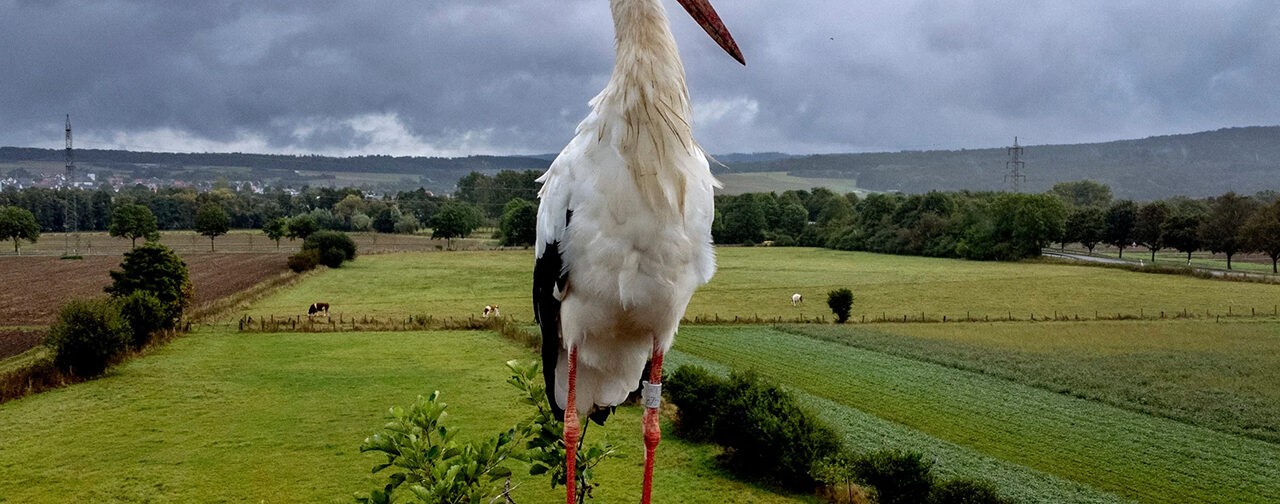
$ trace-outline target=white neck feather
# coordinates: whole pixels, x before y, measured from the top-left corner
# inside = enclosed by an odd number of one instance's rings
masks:
[[[596,100],[595,107],[609,117],[621,119],[623,128],[618,148],[638,188],[653,211],[663,213],[673,211],[683,215],[685,186],[689,178],[690,157],[701,155],[692,138],[691,113],[684,71],[661,0],[610,0],[616,31],[616,64],[609,84]]]

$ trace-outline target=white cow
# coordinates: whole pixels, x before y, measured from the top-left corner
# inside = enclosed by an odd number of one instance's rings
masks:
[[[794,293],[791,297],[791,301],[794,306],[798,306],[803,303],[803,296],[799,293]]]
[[[486,305],[483,310],[483,318],[487,319],[491,316],[496,317],[500,316],[499,309],[498,305],[494,304],[495,305]]]

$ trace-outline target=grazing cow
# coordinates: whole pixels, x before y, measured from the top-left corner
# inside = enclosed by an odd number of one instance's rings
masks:
[[[315,302],[317,303],[312,303],[308,309],[308,318],[311,318],[320,315],[328,318],[329,314],[330,304],[323,302]]]
[[[803,296],[799,293],[794,293],[791,297],[791,301],[794,306],[799,306],[803,301]]]
[[[495,305],[486,305],[483,310],[483,318],[487,319],[491,316],[496,317],[500,316],[499,309],[498,305],[494,304]]]

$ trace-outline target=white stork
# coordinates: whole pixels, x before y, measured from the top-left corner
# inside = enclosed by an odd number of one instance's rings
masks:
[[[542,356],[549,403],[565,423],[567,503],[575,504],[576,451],[580,437],[579,414],[600,423],[639,386],[649,361],[649,379],[644,385],[644,438],[646,450],[642,502],[649,503],[655,449],[660,439],[658,412],[662,356],[669,348],[694,290],[708,281],[716,270],[710,232],[714,214],[713,187],[718,187],[703,152],[692,137],[690,107],[683,66],[661,0],[610,0],[616,35],[616,62],[610,83],[590,102],[591,110],[572,139],[541,178],[533,293],[534,314],[543,334]],[[739,62],[746,64],[736,44],[707,0],[677,0],[717,43]]]

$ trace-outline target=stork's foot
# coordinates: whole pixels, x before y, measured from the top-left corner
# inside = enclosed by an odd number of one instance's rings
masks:
[[[571,408],[565,415],[564,441],[566,446],[566,504],[576,504],[576,467],[577,449],[579,444],[580,434],[580,426],[577,413]]]
[[[659,416],[657,408],[646,408],[643,421],[645,452],[645,461],[641,504],[648,504],[650,501],[656,449],[660,441],[660,436]]]

